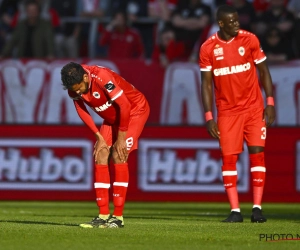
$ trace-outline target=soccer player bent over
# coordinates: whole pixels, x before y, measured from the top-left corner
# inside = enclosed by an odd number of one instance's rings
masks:
[[[266,137],[267,127],[272,124],[275,119],[275,112],[271,77],[267,66],[265,62],[266,57],[261,48],[258,38],[253,34],[239,28],[239,18],[237,12],[233,7],[226,5],[221,5],[217,11],[217,20],[219,27],[219,31],[207,39],[200,48],[200,66],[202,82],[201,86],[202,94],[202,100],[205,112],[207,130],[212,137],[219,139],[223,162],[222,171],[224,186],[230,203],[231,211],[230,216],[222,222],[242,222],[243,218],[240,211],[237,188],[236,186],[237,178],[237,174],[236,163],[238,158],[238,154],[243,151],[243,141],[246,141],[248,148],[250,160],[250,167],[253,190],[253,206],[251,220],[253,222],[266,222],[266,218],[262,215],[261,205],[264,186],[266,169],[264,158],[264,149]],[[213,120],[212,111],[213,92],[212,81],[213,79],[216,104],[218,115],[217,123]],[[258,69],[261,82],[263,86],[267,99],[267,105],[264,109],[264,104],[256,70]]]
[[[96,193],[96,199],[99,210],[99,216],[95,217],[91,222],[80,224],[81,227],[88,228],[119,228],[124,226],[123,213],[129,178],[129,174],[127,161],[129,153],[137,148],[138,144],[138,139],[148,118],[150,110],[148,103],[144,95],[140,92],[132,85],[116,73],[105,67],[82,65],[72,62],[70,62],[63,67],[61,71],[61,77],[64,88],[68,90],[69,96],[73,99],[75,107],[79,116],[86,125],[92,130],[95,135],[97,140],[94,147],[95,167],[95,181],[94,186]],[[109,164],[111,156],[113,161],[115,170],[115,179],[113,183],[113,198],[114,210],[112,215],[110,215],[109,204],[109,191],[110,185]],[[104,121],[99,131],[96,126],[85,105],[89,105]]]

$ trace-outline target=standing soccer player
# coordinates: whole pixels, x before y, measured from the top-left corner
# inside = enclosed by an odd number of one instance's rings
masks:
[[[92,131],[95,135],[97,140],[94,147],[95,167],[95,181],[94,186],[96,193],[96,199],[99,210],[99,215],[90,222],[79,225],[85,228],[119,228],[124,227],[123,212],[129,179],[128,165],[127,160],[130,152],[137,149],[139,137],[149,116],[150,109],[147,101],[143,94],[132,85],[116,73],[105,67],[82,65],[72,62],[70,62],[63,67],[61,71],[61,77],[64,88],[68,90],[69,96],[73,99],[75,107],[79,116],[82,120]],[[109,164],[111,156],[113,161],[115,170],[115,179],[113,183],[113,198],[114,210],[112,215],[110,215],[109,204],[109,191],[110,185]],[[99,131],[85,106],[86,105],[90,106],[104,121]]]
[[[200,50],[200,66],[202,82],[201,88],[202,92],[202,100],[205,112],[207,130],[211,136],[219,140],[222,156],[223,167],[222,167],[223,182],[230,203],[231,211],[230,215],[222,222],[242,222],[243,218],[240,209],[236,184],[237,180],[237,174],[236,163],[238,158],[238,154],[243,151],[243,141],[245,140],[249,150],[251,176],[253,188],[253,206],[251,220],[253,222],[266,222],[266,218],[262,215],[261,205],[263,192],[265,181],[265,174],[266,170],[264,158],[264,150],[266,137],[267,127],[273,123],[275,119],[275,112],[271,77],[265,61],[266,57],[261,48],[258,38],[253,34],[239,28],[239,20],[238,14],[233,7],[227,5],[223,5],[218,8],[216,17],[219,27],[219,31],[210,37],[202,46]],[[216,104],[218,112],[217,124],[213,118],[212,112],[213,92],[212,81],[213,79]],[[265,109],[256,69],[258,69],[261,82],[263,86],[267,99],[267,105]]]

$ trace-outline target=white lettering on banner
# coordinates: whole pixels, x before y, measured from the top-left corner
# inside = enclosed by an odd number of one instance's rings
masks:
[[[4,118],[2,122],[9,123],[26,123],[33,124],[39,123],[56,124],[64,122],[73,124],[75,123],[82,124],[81,120],[78,116],[72,101],[68,96],[67,91],[62,91],[60,73],[61,67],[70,61],[57,60],[49,64],[47,62],[38,60],[32,60],[25,64],[18,60],[4,60],[0,63],[2,78],[5,91],[0,97],[0,103],[5,105],[0,105],[0,114],[2,113]],[[92,62],[111,68],[116,72],[120,72],[114,63],[106,60],[91,61]],[[96,124],[102,123],[103,119],[94,112],[90,112]],[[88,110],[93,110],[88,107]],[[3,90],[2,86],[0,89]]]
[[[2,139],[0,142],[0,189],[53,190],[90,190],[92,187],[92,145],[90,141],[86,140],[63,140],[35,139]],[[69,149],[70,148],[79,152],[77,156],[64,153],[64,157],[60,155],[64,152],[63,148]],[[31,153],[29,157],[22,155],[31,148],[34,151],[39,151],[39,153]],[[56,156],[57,152],[60,156]]]
[[[214,70],[214,75],[216,76],[232,74],[238,73],[250,70],[251,66],[251,65],[248,61],[248,63],[242,65],[238,65],[234,66],[221,68],[217,69]]]
[[[60,68],[69,61],[63,61],[59,60],[49,63],[39,60],[31,60],[24,64],[19,60],[4,60],[0,62],[1,73],[0,92],[0,121],[4,123],[51,124],[59,124],[63,123],[76,124],[83,124],[77,114],[72,101],[68,96],[66,91],[61,91]],[[169,65],[165,74],[160,114],[156,114],[160,119],[160,123],[164,125],[183,124],[193,125],[194,124],[201,125],[205,124],[202,106],[200,99],[200,74],[198,64],[178,62]],[[270,66],[270,70],[275,88],[274,88],[276,115],[276,125],[283,126],[300,125],[300,78],[299,69],[300,61],[295,61],[292,63],[288,63],[277,66]],[[106,60],[96,60],[86,63],[89,64],[107,66],[117,72],[119,72],[114,63]],[[95,112],[88,108],[93,118],[97,124],[102,123],[102,120]],[[157,102],[156,97],[149,96],[148,98],[153,98],[152,102]],[[160,88],[161,83],[156,83],[155,87]],[[216,114],[215,106],[212,113]],[[157,109],[152,112],[159,112]],[[232,72],[230,67],[228,71]]]
[[[275,95],[276,120],[275,121],[276,125],[300,125],[300,85],[299,63],[295,62],[291,65],[270,66],[270,73],[271,73],[275,89],[274,95]],[[176,78],[175,73],[178,70],[186,69],[187,70],[196,67],[188,63],[173,63],[167,69],[166,75],[165,77],[162,104],[160,116],[160,124],[185,124],[185,122],[182,116],[182,111],[186,101],[181,97],[180,88],[176,88],[171,84]],[[197,107],[201,105],[198,102],[194,100],[193,96],[197,92],[195,91],[191,94],[190,105]],[[202,112],[199,113],[190,113],[193,115],[197,114],[201,119],[200,124],[204,125],[203,114]],[[195,78],[195,85],[200,85],[200,78]],[[194,121],[194,123],[187,119],[186,124],[198,124]],[[216,108],[213,106],[213,113],[216,114]],[[184,82],[192,82],[189,80],[184,80]],[[171,104],[171,97],[173,101]]]
[[[138,155],[139,159],[139,186],[142,190],[147,191],[201,192],[224,192],[224,188],[222,180],[221,161],[220,156],[217,160],[210,155],[211,151],[215,150],[219,151],[219,146],[218,142],[210,140],[155,140],[141,139],[139,143]],[[240,192],[248,192],[249,188],[249,170],[248,155],[246,151],[240,154],[237,166],[238,176],[239,180],[237,185]],[[182,159],[178,156],[181,150],[194,151],[195,157],[189,157]]]
[[[297,141],[296,146],[296,189],[299,193],[300,191],[300,141]]]
[[[160,124],[168,124],[172,125],[177,124],[183,124],[185,119],[183,116],[184,114],[184,109],[186,106],[186,124],[204,124],[203,115],[203,111],[202,106],[200,100],[200,77],[199,66],[195,64],[189,63],[172,63],[167,69],[165,76],[160,117]]]
[[[276,119],[276,124],[284,126],[287,125],[300,125],[300,88],[299,84],[300,82],[299,65],[294,65],[289,67],[285,67],[281,66],[276,66],[270,67],[270,71],[275,89],[275,97]]]
[[[34,118],[35,114],[35,108],[38,104],[38,97],[45,82],[46,77],[45,70],[47,65],[44,61],[39,61],[31,62],[26,65],[26,72],[23,68],[23,65],[17,61],[4,61],[1,66],[4,87],[6,92],[3,96],[4,100],[3,101],[5,108],[3,111],[5,113],[5,117],[4,122],[29,123],[39,120]]]

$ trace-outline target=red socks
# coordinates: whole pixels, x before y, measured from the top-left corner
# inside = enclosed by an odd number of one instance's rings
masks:
[[[113,215],[118,216],[122,216],[124,207],[127,190],[129,178],[128,164],[126,163],[122,163],[120,164],[114,164],[115,168],[115,181],[113,184],[113,195],[114,211]]]
[[[110,214],[109,207],[109,191],[108,191],[110,187],[110,177],[109,172],[108,165],[104,165],[96,164],[95,167],[95,181],[94,185],[96,192],[96,198],[97,204],[99,208],[99,214],[107,215]]]
[[[259,207],[261,210],[261,204],[263,193],[264,186],[265,182],[265,173],[266,171],[264,157],[264,152],[259,152],[261,153],[254,154],[250,154],[250,166],[251,174],[253,189],[253,207]]]
[[[240,210],[238,198],[238,194],[236,186],[237,180],[237,173],[236,164],[238,157],[237,155],[224,155],[222,158],[223,162],[222,171],[223,179],[223,183],[230,203],[231,211],[241,212],[240,211]]]
[[[94,185],[96,192],[96,198],[97,204],[99,208],[99,214],[106,215],[110,214],[109,207],[109,197],[110,179],[109,170],[107,165],[96,164],[95,169],[95,181]],[[129,178],[128,163],[124,163],[122,164],[114,164],[115,168],[115,181],[113,184],[113,195],[114,211],[113,215],[118,216],[122,216],[124,207],[127,190]]]
[[[240,211],[239,205],[237,187],[236,189],[237,175],[236,164],[238,156],[236,155],[226,155],[222,157],[223,163],[222,169],[223,181],[224,185],[230,204],[232,211]],[[250,160],[250,168],[252,181],[253,191],[253,207],[257,207],[261,209],[261,204],[263,192],[265,181],[265,173],[266,171],[264,159],[264,151],[256,154],[249,154]]]

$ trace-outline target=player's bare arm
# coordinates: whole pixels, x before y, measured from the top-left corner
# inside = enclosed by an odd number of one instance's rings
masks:
[[[201,86],[201,91],[202,101],[205,113],[206,112],[210,112],[212,111],[213,93],[212,76],[212,72],[210,71],[201,71],[201,77],[202,81]],[[216,122],[212,119],[206,122],[206,126],[209,134],[214,138],[219,139],[220,135],[220,133]]]
[[[265,92],[267,98],[269,97],[273,97],[273,89],[271,76],[267,65],[265,61],[261,62],[262,63],[257,64],[257,69],[258,67],[261,82]],[[267,105],[265,109],[264,108],[263,119],[267,120],[266,121],[266,125],[267,127],[271,125],[274,121],[276,117],[276,114],[275,109],[273,105]]]

